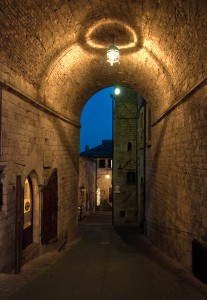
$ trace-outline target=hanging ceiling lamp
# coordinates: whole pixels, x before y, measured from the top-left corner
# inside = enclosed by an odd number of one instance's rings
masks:
[[[112,45],[108,47],[107,52],[107,62],[109,62],[112,67],[114,63],[120,63],[119,59],[120,53],[119,55],[119,50],[114,44],[114,35],[113,38],[113,43]]]

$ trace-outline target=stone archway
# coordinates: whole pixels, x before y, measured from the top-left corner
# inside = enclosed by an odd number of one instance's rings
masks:
[[[182,264],[190,268],[192,236],[201,239],[206,239],[206,136],[206,86],[207,70],[206,51],[207,11],[205,1],[201,1],[157,0],[100,1],[96,0],[86,1],[83,9],[83,1],[32,1],[15,0],[11,1],[1,0],[0,50],[1,56],[0,88],[4,90],[0,95],[2,102],[2,124],[3,136],[1,163],[5,165],[4,196],[1,214],[3,218],[1,225],[3,234],[0,245],[4,262],[13,261],[6,255],[13,248],[12,244],[14,235],[7,220],[12,220],[14,212],[10,209],[10,200],[14,202],[12,197],[16,174],[23,174],[29,154],[36,144],[38,151],[38,169],[45,172],[42,162],[43,152],[49,150],[56,159],[60,182],[61,208],[60,213],[62,235],[69,229],[75,234],[77,228],[76,221],[77,207],[75,198],[77,194],[78,152],[78,141],[80,113],[88,98],[98,90],[110,85],[123,84],[139,92],[149,104],[152,111],[151,142],[147,147],[146,202],[148,237],[157,245]],[[121,54],[121,64],[112,67],[106,63],[106,50],[110,43],[112,33]],[[4,241],[4,236],[8,237],[6,245]],[[32,168],[23,176],[28,176]],[[6,268],[3,262],[0,269]]]
[[[37,174],[34,170],[29,173],[24,182],[23,189],[24,189],[23,206],[23,227],[22,250],[22,262],[24,263],[30,259],[34,258],[40,254],[40,196],[38,182],[38,178]]]

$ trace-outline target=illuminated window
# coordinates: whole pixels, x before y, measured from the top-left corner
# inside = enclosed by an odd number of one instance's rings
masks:
[[[112,160],[110,159],[108,159],[108,168],[112,168]]]

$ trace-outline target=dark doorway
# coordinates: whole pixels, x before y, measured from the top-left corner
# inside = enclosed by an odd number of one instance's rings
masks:
[[[57,186],[57,170],[55,170],[50,177],[47,184],[46,185],[42,192],[43,192],[43,197],[42,218],[42,223],[41,227],[42,239],[41,241],[43,245],[48,244],[53,240],[57,238],[57,211],[58,207]]]

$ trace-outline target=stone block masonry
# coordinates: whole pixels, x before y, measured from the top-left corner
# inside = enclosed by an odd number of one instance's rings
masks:
[[[22,184],[31,171],[36,172],[39,186],[44,185],[51,171],[56,168],[58,175],[58,239],[66,239],[71,240],[76,236],[77,226],[77,196],[78,174],[79,128],[53,116],[27,102],[10,92],[3,89],[2,92],[2,152],[0,165],[5,167],[3,173],[2,179],[3,187],[3,202],[0,213],[0,251],[1,255],[0,266],[0,271],[8,272],[12,270],[14,266],[15,236],[15,223],[16,175],[22,175]],[[41,224],[41,209],[39,215],[39,219],[34,222]]]
[[[207,175],[207,137],[206,133],[207,123],[207,107],[206,103],[207,89],[206,83],[191,95],[168,115],[152,128],[152,139],[151,148],[147,148],[147,164],[146,211],[147,235],[153,243],[166,252],[186,268],[191,269],[192,257],[192,241],[194,238],[207,246],[207,203],[206,199],[207,189],[206,181]]]

